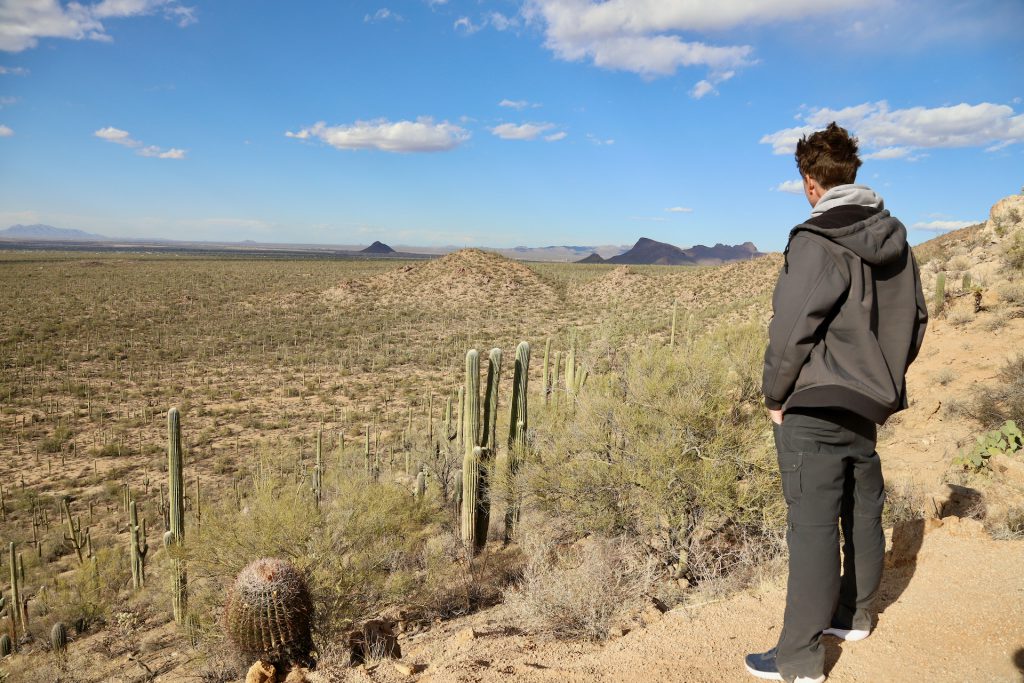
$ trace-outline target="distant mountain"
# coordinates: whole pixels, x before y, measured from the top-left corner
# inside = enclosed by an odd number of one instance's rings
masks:
[[[617,264],[656,265],[712,265],[729,261],[750,259],[761,255],[754,244],[749,242],[735,246],[717,244],[712,247],[697,245],[685,250],[673,245],[641,237],[631,249],[624,253],[607,259],[606,263]]]
[[[386,254],[395,253],[395,250],[389,246],[379,241],[375,241],[368,247],[361,250],[361,253],[376,254]]]
[[[605,263],[607,259],[605,259],[595,252],[592,252],[590,255],[575,262],[579,263]]]
[[[93,241],[108,241],[108,237],[75,229],[66,229],[40,224],[27,225],[17,224],[0,231],[0,239],[37,240]]]

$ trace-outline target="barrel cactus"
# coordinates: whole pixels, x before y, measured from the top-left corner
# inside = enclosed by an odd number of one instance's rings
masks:
[[[62,656],[66,653],[68,641],[67,629],[63,623],[58,622],[53,625],[50,635],[51,646],[54,653],[58,656]]]
[[[8,634],[2,634],[0,637],[0,658],[4,658],[12,654],[13,650],[12,640]]]
[[[313,607],[304,577],[300,571],[288,561],[274,558],[262,558],[251,563],[239,573],[229,591],[225,612],[225,625],[229,637],[244,657],[251,660],[258,659],[274,665],[293,665],[310,666],[313,649],[311,633]]]

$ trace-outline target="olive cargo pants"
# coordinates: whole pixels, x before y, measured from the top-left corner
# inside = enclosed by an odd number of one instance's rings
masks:
[[[875,451],[877,432],[874,422],[847,411],[832,409],[795,409],[785,414],[783,424],[774,428],[783,492],[787,505],[787,543],[789,551],[789,570],[784,624],[777,647],[777,663],[781,674],[787,682],[798,676],[817,677],[823,673],[824,647],[819,643],[822,630],[830,626],[871,630],[871,606],[881,579],[885,543],[880,519],[886,495],[879,457]],[[840,579],[839,523],[843,531],[843,565]]]

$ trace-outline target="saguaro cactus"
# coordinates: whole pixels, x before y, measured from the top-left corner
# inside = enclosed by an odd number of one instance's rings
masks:
[[[530,353],[530,347],[528,342],[523,341],[517,346],[513,374],[513,390],[510,408],[510,424],[507,453],[504,461],[505,465],[503,477],[506,486],[507,504],[505,519],[504,542],[509,543],[519,519],[519,503],[515,486],[515,477],[518,470],[521,458],[526,446],[526,436],[528,425],[528,384]]]
[[[10,612],[13,639],[17,641],[17,634],[19,625],[21,610],[20,584],[16,548],[14,541],[9,543],[9,560],[12,604],[9,606]],[[24,633],[25,625],[21,623],[21,628]]]
[[[7,633],[0,635],[0,658],[4,658],[12,654],[13,648],[11,637]]]
[[[82,550],[86,543],[86,535],[82,533],[80,519],[73,520],[71,514],[68,500],[66,497],[62,499],[62,511],[67,523],[68,532],[64,534],[64,540],[75,550],[80,566],[84,562]]]
[[[225,625],[229,637],[247,660],[259,659],[276,666],[299,665],[307,666],[311,663],[313,647],[311,629],[313,606],[303,575],[288,561],[271,558],[262,558],[251,563],[239,573],[229,591],[224,614]]]
[[[148,549],[145,521],[139,525],[136,501],[132,500],[129,506],[130,552],[132,573],[133,589],[140,589],[145,587],[145,559]]]
[[[669,343],[670,348],[673,348],[676,334],[677,308],[678,302],[677,300],[673,302],[671,321],[670,344]]]
[[[501,349],[495,348],[490,351],[485,398],[481,417],[479,382],[479,353],[474,349],[468,351],[466,359],[466,379],[464,401],[463,437],[465,442],[462,482],[463,490],[461,529],[463,542],[471,552],[477,552],[485,547],[490,515],[489,484],[489,469],[495,450],[495,436],[501,361]]]
[[[323,468],[322,445],[322,429],[318,429],[316,437],[316,462],[313,475],[313,489],[314,497],[317,507],[322,501],[322,482]]]
[[[945,273],[940,272],[937,276],[936,281],[934,307],[934,311],[936,315],[941,313],[943,311],[945,300]]]
[[[184,557],[184,490],[183,459],[181,447],[180,416],[177,408],[171,408],[168,412],[168,530],[163,537],[164,545],[173,561],[173,570],[172,606],[176,624],[183,625],[187,611],[187,575]]]

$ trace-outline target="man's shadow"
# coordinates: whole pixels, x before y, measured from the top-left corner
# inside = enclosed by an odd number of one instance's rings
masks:
[[[916,570],[918,554],[922,545],[925,531],[925,519],[914,519],[895,524],[893,528],[891,549],[885,555],[885,567],[875,603],[876,613],[880,614],[897,601],[909,585]],[[822,640],[825,645],[825,673],[830,672],[842,654],[844,641],[830,637],[826,637]]]

